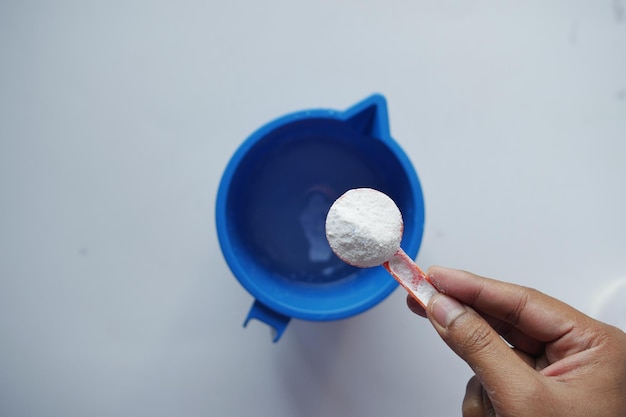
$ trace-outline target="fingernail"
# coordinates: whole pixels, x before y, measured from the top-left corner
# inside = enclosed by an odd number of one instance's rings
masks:
[[[454,299],[443,294],[438,294],[433,301],[432,308],[433,318],[442,327],[446,328],[458,317],[466,311],[464,306]]]

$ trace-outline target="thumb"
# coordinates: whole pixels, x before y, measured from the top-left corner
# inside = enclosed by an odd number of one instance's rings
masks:
[[[516,391],[517,395],[533,388],[527,383],[538,380],[535,371],[516,355],[515,351],[504,342],[493,328],[474,310],[470,307],[463,305],[453,298],[443,294],[437,294],[430,301],[427,310],[428,318],[447,345],[460,357],[468,363],[482,383],[487,393],[496,393],[505,397],[513,393],[507,390]]]

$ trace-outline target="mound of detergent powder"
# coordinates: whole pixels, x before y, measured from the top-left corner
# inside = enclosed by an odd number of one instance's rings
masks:
[[[326,236],[334,253],[346,263],[359,267],[371,267],[380,265],[392,258],[400,247],[403,229],[403,223],[400,211],[392,199],[383,193],[369,188],[360,188],[350,190],[337,199],[331,207],[326,218]]]

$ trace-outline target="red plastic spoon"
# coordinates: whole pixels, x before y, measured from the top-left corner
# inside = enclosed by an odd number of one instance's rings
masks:
[[[438,292],[427,276],[400,247],[403,229],[403,223],[400,211],[392,199],[383,193],[370,188],[351,189],[337,199],[331,207],[326,218],[326,236],[333,252],[346,263],[359,267],[370,267],[382,265],[416,301],[426,308],[431,297]]]

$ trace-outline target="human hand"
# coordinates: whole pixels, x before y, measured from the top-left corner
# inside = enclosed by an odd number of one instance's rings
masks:
[[[626,333],[617,328],[592,319],[564,303],[533,289],[485,278],[463,271],[434,267],[427,271],[431,281],[442,294],[435,295],[429,303],[426,311],[409,296],[407,300],[410,309],[421,316],[427,316],[442,338],[456,354],[466,361],[475,373],[468,383],[462,407],[464,417],[492,416],[507,417],[539,416],[570,417],[626,417]]]

